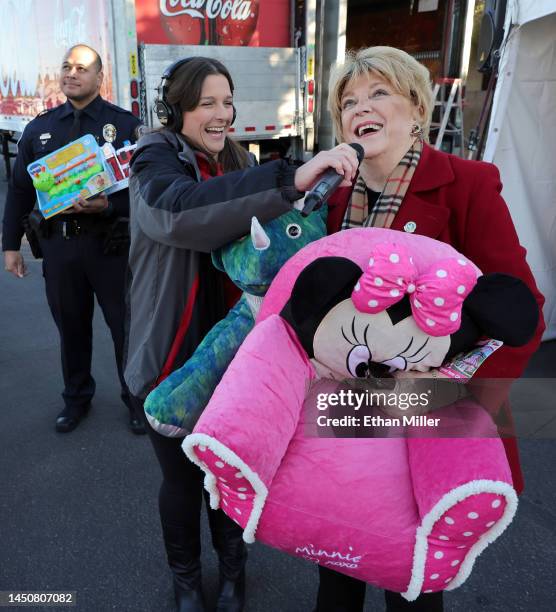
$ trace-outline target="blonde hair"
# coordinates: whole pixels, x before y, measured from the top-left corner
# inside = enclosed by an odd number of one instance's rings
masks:
[[[419,114],[419,125],[422,130],[424,139],[428,140],[429,131],[433,107],[433,93],[428,69],[403,50],[385,46],[376,46],[354,51],[349,51],[346,55],[344,63],[336,65],[331,72],[329,83],[328,107],[331,113],[338,141],[342,140],[341,99],[347,84],[354,79],[372,73],[376,74],[386,80],[396,92],[408,98],[417,109]]]

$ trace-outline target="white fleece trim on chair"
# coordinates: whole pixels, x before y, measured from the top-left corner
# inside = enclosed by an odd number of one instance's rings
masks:
[[[243,296],[244,295],[247,303],[251,311],[252,316],[255,321],[261,308],[261,307],[264,296],[259,296],[251,294],[244,292]]]
[[[516,492],[511,485],[505,482],[482,479],[471,481],[452,490],[443,496],[422,520],[421,525],[417,528],[411,579],[406,592],[401,594],[407,601],[413,601],[419,596],[423,582],[428,549],[428,537],[437,521],[452,507],[469,496],[484,493],[490,493],[502,495],[506,498],[506,506],[502,516],[491,529],[484,533],[469,550],[457,574],[445,590],[452,590],[460,586],[469,576],[476,559],[486,547],[497,539],[512,521],[516,512],[518,500]]]
[[[255,493],[253,508],[243,533],[243,538],[246,543],[253,543],[255,539],[255,534],[268,494],[268,489],[257,474],[240,459],[234,452],[217,440],[206,434],[194,433],[186,437],[182,445],[184,451],[188,458],[205,472],[204,487],[209,492],[211,508],[218,509],[220,504],[220,497],[217,486],[217,480],[213,473],[208,469],[207,465],[198,458],[194,449],[194,445],[202,445],[208,448],[221,459],[241,472],[251,485]]]
[[[189,430],[173,425],[160,422],[160,421],[146,412],[145,413],[146,417],[151,427],[158,433],[166,437],[183,437],[188,435]]]

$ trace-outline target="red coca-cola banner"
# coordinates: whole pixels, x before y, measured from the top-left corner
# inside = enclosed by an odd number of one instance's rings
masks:
[[[139,42],[158,44],[170,44],[240,46],[290,47],[290,0],[135,0],[136,11],[137,33]]]

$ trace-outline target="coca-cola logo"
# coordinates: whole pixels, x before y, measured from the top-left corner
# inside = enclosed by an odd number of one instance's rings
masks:
[[[255,35],[257,26],[260,0],[159,0],[161,24],[166,33],[171,44],[221,45],[239,46],[258,45],[258,36]]]
[[[225,19],[231,18],[232,20],[243,21],[249,19],[252,15],[252,4],[251,0],[159,0],[160,11],[162,15],[169,17],[181,15],[187,15],[193,18],[202,19],[206,16],[210,19],[214,19],[218,18]]]

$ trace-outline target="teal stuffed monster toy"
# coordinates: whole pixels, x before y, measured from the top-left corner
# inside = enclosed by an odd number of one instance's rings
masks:
[[[144,404],[147,417],[152,427],[161,434],[170,437],[180,437],[190,433],[244,339],[253,327],[260,303],[277,272],[292,255],[309,243],[326,235],[326,206],[305,219],[298,210],[293,210],[265,224],[263,228],[255,217],[252,221],[251,234],[213,252],[212,257],[215,266],[226,273],[244,293],[225,318],[213,327],[205,337],[192,356],[182,367],[174,372],[149,394]]]

